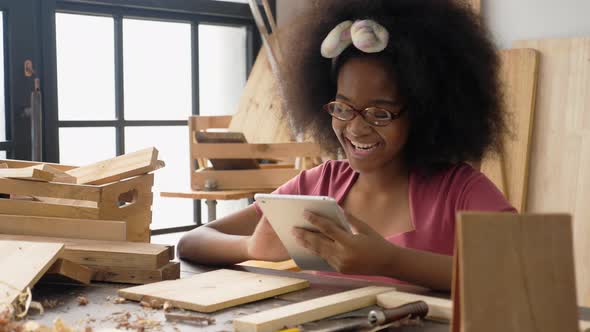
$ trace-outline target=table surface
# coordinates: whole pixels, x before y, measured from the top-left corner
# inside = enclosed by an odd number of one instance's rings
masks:
[[[83,331],[85,327],[90,326],[95,331],[105,328],[112,328],[117,327],[119,319],[129,313],[131,317],[122,321],[133,322],[140,318],[152,322],[144,331],[188,331],[196,329],[196,325],[174,322],[166,322],[163,310],[144,308],[135,302],[128,302],[121,304],[115,304],[118,289],[128,287],[124,284],[95,283],[86,285],[48,283],[37,285],[33,291],[35,301],[46,302],[51,301],[56,305],[51,308],[46,308],[44,315],[35,315],[33,309],[29,319],[50,326],[55,319],[60,318],[69,326]],[[215,318],[215,324],[208,326],[199,326],[198,331],[233,331],[232,320],[250,314],[297,302],[371,285],[386,285],[378,283],[356,280],[321,276],[305,273],[270,270],[250,267],[234,266],[234,269],[253,272],[294,277],[306,279],[310,281],[310,287],[303,290],[248,304],[226,309],[209,315],[173,310],[172,313],[195,314]],[[427,321],[421,326],[409,326],[390,330],[394,331],[411,332],[413,331],[449,332],[449,325]],[[186,277],[211,270],[214,268],[195,265],[185,262],[181,262],[181,276]],[[415,293],[419,293],[448,298],[449,294],[437,293],[426,293],[426,289],[410,286],[396,285],[397,290]],[[590,309],[582,308],[580,316],[590,321]],[[80,305],[77,299],[79,295],[87,298],[88,304]],[[367,309],[357,311],[363,314]]]

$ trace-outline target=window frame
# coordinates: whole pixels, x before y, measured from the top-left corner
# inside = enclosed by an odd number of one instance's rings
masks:
[[[77,127],[114,127],[116,131],[116,154],[120,155],[125,153],[125,128],[137,126],[145,127],[170,126],[187,126],[187,120],[124,120],[123,41],[123,18],[158,20],[191,24],[192,94],[192,115],[199,115],[199,95],[198,30],[199,24],[209,24],[246,27],[247,41],[246,53],[247,75],[249,75],[256,55],[261,46],[261,40],[249,8],[248,4],[207,0],[74,0],[40,0],[41,25],[46,28],[40,31],[41,43],[44,61],[42,87],[44,94],[43,106],[44,112],[44,160],[51,162],[59,162],[59,129]],[[58,118],[56,32],[55,13],[65,13],[114,17],[115,28],[115,120],[94,121],[90,120],[61,121]],[[194,201],[194,223],[183,226],[152,230],[153,235],[173,233],[189,230],[200,224],[201,214],[201,201]],[[276,2],[271,0],[271,6],[276,13]]]

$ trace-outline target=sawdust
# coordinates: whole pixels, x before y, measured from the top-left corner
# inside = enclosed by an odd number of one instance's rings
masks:
[[[135,330],[139,332],[158,331],[162,331],[162,325],[160,321],[152,320],[147,318],[147,317],[137,313],[133,315],[129,312],[123,312],[119,313],[114,313],[110,316],[104,319],[103,321],[112,321],[117,324],[117,329]]]
[[[84,306],[88,304],[89,303],[87,297],[82,295],[77,297],[77,301],[79,306]]]

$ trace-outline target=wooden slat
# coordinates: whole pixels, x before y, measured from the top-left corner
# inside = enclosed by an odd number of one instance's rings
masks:
[[[275,190],[271,188],[265,188],[263,189],[241,190],[217,191],[194,191],[172,192],[160,192],[160,197],[180,198],[195,199],[199,200],[203,199],[218,200],[234,200],[248,198],[253,198],[256,193],[269,193]]]
[[[87,220],[82,219],[60,218],[10,215],[0,214],[0,233],[5,234],[43,236],[48,236],[83,239],[97,240],[126,241],[126,223],[121,221]]]
[[[489,177],[504,193],[512,205],[520,211],[526,211],[526,199],[529,175],[529,169],[533,123],[537,82],[539,57],[538,52],[532,49],[511,49],[501,51],[502,64],[501,79],[504,89],[505,102],[511,126],[511,137],[506,137],[504,141],[504,151],[499,158],[486,158],[482,163],[481,171]]]
[[[230,123],[232,119],[232,116],[191,116],[189,119],[189,127],[194,141],[195,137],[195,132],[201,131],[214,128],[215,129],[228,128]]]
[[[577,38],[553,39],[515,42],[514,46],[534,48],[541,53],[535,115],[535,125],[533,131],[529,185],[527,199],[527,211],[540,213],[561,211],[571,213],[574,221],[574,248],[578,297],[583,304],[590,306],[590,303],[584,301],[590,292],[590,210],[588,202],[590,195],[590,111],[590,61],[590,37]]]
[[[77,185],[61,183],[52,183],[25,181],[14,180],[10,179],[0,178],[0,193],[46,197],[71,199],[96,202],[100,200],[100,188],[98,187],[87,185]]]
[[[251,260],[242,262],[237,264],[238,265],[253,267],[271,269],[276,270],[289,271],[293,271],[297,272],[302,270],[295,264],[295,262],[291,259],[279,262],[263,261]]]
[[[314,321],[339,314],[352,311],[375,304],[377,295],[383,293],[388,292],[393,290],[393,288],[371,286],[331,295],[289,305],[265,311],[233,320],[233,325],[236,332],[269,332],[291,327],[308,322]]]
[[[455,313],[461,317],[453,316],[453,331],[475,331],[480,332],[505,331],[524,332],[575,331],[578,327],[578,310],[576,300],[572,238],[571,217],[567,215],[519,215],[507,213],[463,213],[458,216],[457,227],[457,249],[458,265],[457,288],[453,295],[455,305],[459,301],[460,310]]]
[[[70,280],[76,281],[83,284],[90,284],[91,279],[92,275],[92,271],[88,268],[79,264],[63,259],[58,259],[45,274],[47,280],[50,280],[58,278],[64,277]]]
[[[13,179],[34,181],[47,182],[54,180],[54,176],[52,173],[32,167],[28,167],[26,168],[0,168],[0,177]]]
[[[104,184],[155,171],[161,166],[157,159],[158,157],[158,150],[154,148],[148,148],[142,150],[86,166],[81,167],[68,171],[67,174],[76,177],[78,184]]]
[[[93,272],[92,280],[97,281],[136,284],[145,284],[168,280],[175,280],[180,278],[180,262],[171,262],[158,269],[133,269],[116,267],[98,266],[93,266],[89,265]]]
[[[233,158],[238,159],[243,158],[270,159],[277,158],[300,157],[314,157],[320,155],[320,148],[318,144],[312,143],[285,143],[263,144],[251,144],[243,143],[239,144],[229,143],[220,144],[210,143],[199,143],[192,156],[194,158]]]
[[[206,187],[204,185],[206,180],[212,180],[216,182],[218,190],[245,189],[270,188],[277,188],[300,173],[300,170],[294,169],[267,169],[263,170],[255,170],[217,171],[201,170],[193,173],[191,186],[193,190],[202,190]]]
[[[214,312],[226,308],[271,297],[305,288],[309,285],[307,280],[251,273],[247,272],[221,269],[215,271],[199,274],[188,278],[170,281],[166,281],[118,290],[119,295],[131,300],[138,301],[145,299],[152,299],[168,301],[175,307],[202,312]]]
[[[165,265],[169,262],[169,250],[166,246],[154,244],[116,241],[104,241],[77,239],[10,235],[0,234],[0,240],[11,240],[35,242],[60,243],[65,244],[65,248],[60,257],[82,265],[88,265],[121,267],[143,269],[157,269]]]
[[[53,168],[64,172],[78,167],[75,166],[59,164],[43,162],[28,161],[22,160],[0,159],[0,164],[3,163],[7,164],[8,168],[22,168],[41,165],[47,165]]]
[[[388,309],[394,308],[405,304],[417,301],[422,301],[426,302],[429,308],[426,319],[449,323],[452,318],[452,311],[453,305],[452,301],[448,299],[444,299],[421,295],[393,291],[377,295],[377,305],[383,308]]]
[[[80,207],[54,204],[45,203],[36,201],[12,200],[0,199],[0,211],[5,214],[16,215],[45,216],[63,218],[94,219],[99,219],[99,210],[95,208]]]
[[[0,241],[0,266],[2,270],[0,274],[0,304],[10,304],[17,298],[20,293],[28,287],[32,287],[43,275],[57,259],[63,249],[64,245],[60,243],[36,243],[17,241]]]
[[[72,184],[77,182],[76,178],[68,174],[63,171],[46,164],[42,164],[40,165],[32,166],[32,168],[41,170],[53,174],[53,177],[52,182],[67,183],[68,183]]]

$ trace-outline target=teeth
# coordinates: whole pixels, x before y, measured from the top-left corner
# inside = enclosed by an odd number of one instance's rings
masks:
[[[358,149],[367,150],[371,149],[377,146],[378,143],[370,144],[366,144],[350,141],[353,146]]]

